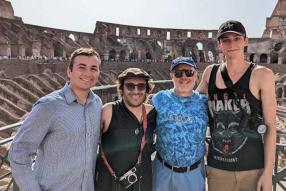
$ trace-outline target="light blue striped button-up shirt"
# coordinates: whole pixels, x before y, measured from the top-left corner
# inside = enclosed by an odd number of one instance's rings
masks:
[[[71,90],[67,83],[63,88],[48,95],[40,99],[34,106],[32,110],[18,131],[11,145],[9,153],[9,158],[12,170],[12,174],[21,191],[94,191],[94,173],[97,154],[97,145],[99,140],[100,130],[101,107],[102,103],[100,98],[91,91],[87,101],[84,105],[79,102]],[[32,166],[32,156],[36,153],[37,158]]]

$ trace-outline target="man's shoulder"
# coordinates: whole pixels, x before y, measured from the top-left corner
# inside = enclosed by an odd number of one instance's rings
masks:
[[[153,105],[145,103],[143,103],[147,111],[148,114],[154,107]]]
[[[48,104],[48,103],[52,104],[59,101],[62,101],[64,98],[62,94],[62,91],[61,90],[57,90],[53,92],[51,92],[51,93],[44,96],[39,99],[35,104],[44,103],[44,104]]]
[[[92,91],[91,90],[91,95],[94,102],[101,105],[102,107],[102,100],[101,99],[97,94]]]
[[[207,82],[209,81],[210,76],[212,69],[220,66],[220,64],[212,64],[210,65],[209,65],[205,68],[204,73],[204,77]]]
[[[115,102],[110,102],[106,103],[102,106],[102,110],[103,114],[107,113],[111,113],[112,111],[113,105],[117,103],[114,101]]]
[[[274,77],[274,74],[272,70],[264,66],[258,65],[256,65],[253,69],[252,74],[255,80],[256,79],[261,81],[261,79],[264,79],[263,82],[265,79],[272,78]]]
[[[213,63],[215,64],[208,65],[205,69],[204,71],[207,72],[207,71],[209,72],[213,69],[211,68],[217,67],[221,66],[219,65],[221,64]]]
[[[195,98],[202,101],[207,101],[208,100],[208,96],[205,94],[198,92],[200,91],[195,90],[193,93]]]
[[[253,72],[259,72],[257,73],[267,74],[268,73],[273,74],[273,71],[270,69],[264,66],[256,64],[256,65],[253,70]]]

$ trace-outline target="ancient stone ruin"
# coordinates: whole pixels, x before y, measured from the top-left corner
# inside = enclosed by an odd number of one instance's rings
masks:
[[[81,46],[96,47],[104,61],[144,61],[148,62],[169,60],[177,56],[183,55],[186,56],[191,55],[199,62],[218,62],[222,60],[222,56],[216,46],[216,39],[217,29],[204,30],[184,29],[155,28],[125,25],[103,22],[98,21],[93,33],[87,33],[50,28],[46,26],[37,26],[24,23],[20,17],[15,16],[11,2],[4,0],[0,0],[0,54],[1,58],[40,59],[67,59],[67,56],[75,49]],[[246,51],[246,58],[251,61],[262,63],[286,64],[285,50],[286,44],[285,38],[286,16],[286,0],[278,0],[275,8],[271,16],[266,19],[266,28],[261,38],[251,38],[250,43]]]

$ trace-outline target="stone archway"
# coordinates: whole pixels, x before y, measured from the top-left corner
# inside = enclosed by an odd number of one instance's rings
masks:
[[[146,60],[150,60],[148,61],[152,60],[152,53],[151,55],[150,51],[146,51]]]
[[[138,53],[136,49],[135,49],[131,51],[129,55],[129,60],[135,62],[133,61],[138,61]]]
[[[126,51],[125,50],[121,50],[119,54],[119,60],[121,61],[125,61],[126,55]]]
[[[209,50],[207,54],[207,62],[215,62],[215,57],[213,52]]]
[[[254,61],[255,57],[255,54],[250,54],[249,59],[250,62],[255,62],[255,59]]]
[[[273,53],[272,55],[271,53],[270,62],[270,63],[277,64],[278,64],[278,53]]]
[[[115,61],[116,57],[116,51],[113,49],[109,51],[109,60],[111,61]]]
[[[202,42],[197,42],[196,45],[198,51],[198,55],[197,62],[205,62],[204,47]]]
[[[64,57],[64,49],[62,44],[58,42],[54,44],[54,56],[57,57]]]
[[[284,88],[280,87],[276,89],[276,94],[277,98],[282,98],[283,94],[283,89]]]
[[[261,54],[260,57],[260,63],[267,63],[268,57],[266,54]]]

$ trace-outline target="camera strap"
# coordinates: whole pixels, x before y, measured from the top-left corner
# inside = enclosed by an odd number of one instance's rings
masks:
[[[145,134],[146,136],[147,126],[147,118],[146,109],[143,103],[142,105],[142,110],[143,126],[143,134],[140,147],[140,152],[137,159],[137,163],[135,164],[139,164],[141,163],[142,153],[146,143]],[[104,163],[108,169],[109,173],[113,176],[115,180],[118,180],[118,178],[116,174],[109,163],[107,159],[105,154],[104,154],[102,146],[100,144],[101,150],[101,156],[103,160]]]

